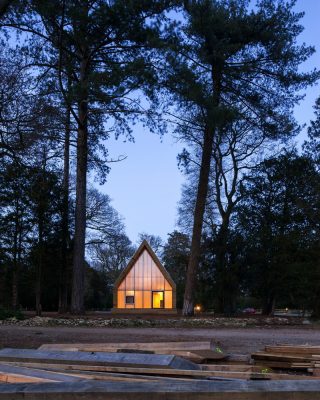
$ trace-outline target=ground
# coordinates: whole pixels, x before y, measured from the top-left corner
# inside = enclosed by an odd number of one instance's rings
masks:
[[[212,339],[219,343],[227,352],[246,354],[262,349],[266,345],[281,343],[320,345],[320,325],[315,325],[307,326],[236,328],[202,328],[198,329],[190,328],[118,328],[68,327],[30,327],[10,325],[2,325],[0,328],[0,347],[32,348],[36,348],[45,343],[60,343],[127,342],[189,341],[211,340]]]

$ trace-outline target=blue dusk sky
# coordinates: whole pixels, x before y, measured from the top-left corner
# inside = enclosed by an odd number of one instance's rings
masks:
[[[168,134],[161,138],[157,135],[150,133],[148,129],[136,126],[134,130],[135,143],[125,142],[123,138],[109,140],[107,144],[111,158],[116,159],[120,154],[127,157],[124,161],[111,164],[111,171],[105,184],[99,189],[111,197],[113,207],[121,214],[124,219],[127,235],[136,244],[138,234],[142,232],[157,235],[166,240],[168,234],[176,227],[177,213],[177,203],[180,198],[181,186],[184,181],[184,177],[177,167],[177,155],[182,148],[182,144],[177,142]],[[297,0],[296,10],[306,12],[301,24],[306,28],[300,36],[299,40],[315,47],[316,52],[302,67],[303,71],[315,68],[320,68],[320,0]],[[305,98],[295,110],[295,116],[301,125],[308,124],[313,117],[313,106],[316,99],[320,94],[319,85],[307,89]],[[296,142],[301,143],[306,136],[305,129]]]

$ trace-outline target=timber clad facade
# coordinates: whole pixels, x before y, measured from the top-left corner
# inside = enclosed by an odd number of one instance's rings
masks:
[[[144,240],[132,258],[115,283],[113,295],[113,312],[148,313],[176,313],[176,285],[151,248],[147,241]]]

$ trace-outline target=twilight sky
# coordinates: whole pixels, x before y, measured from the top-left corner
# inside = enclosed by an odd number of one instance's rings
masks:
[[[135,138],[135,143],[123,142],[123,138],[108,140],[108,147],[110,155],[114,159],[121,155],[127,155],[126,159],[122,162],[111,164],[111,171],[105,185],[100,187],[100,190],[109,195],[115,208],[124,218],[127,233],[130,239],[135,243],[139,233],[144,232],[161,236],[165,241],[168,233],[174,229],[177,217],[177,203],[180,197],[180,191],[184,178],[177,168],[176,156],[182,148],[181,144],[175,142],[169,134],[162,138],[149,132],[148,128],[136,127],[134,132]],[[320,0],[297,0],[296,11],[305,11],[305,16],[301,22],[305,28],[304,32],[300,35],[300,41],[316,47],[316,52],[303,67],[304,70],[309,70],[315,67],[320,68]],[[315,100],[320,94],[319,86],[307,89],[305,98],[295,110],[295,116],[300,124],[308,124],[313,117],[313,107]],[[298,139],[299,142],[303,141],[306,133],[302,133]]]

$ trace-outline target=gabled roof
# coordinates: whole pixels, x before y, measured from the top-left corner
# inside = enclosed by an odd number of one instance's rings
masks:
[[[149,244],[146,240],[143,240],[143,241],[131,259],[126,267],[121,273],[116,281],[113,288],[117,289],[125,277],[129,272],[136,262],[144,250],[146,250],[149,254],[163,275],[172,287],[172,289],[173,289],[177,288],[173,280],[168,272],[165,268],[161,263],[157,256],[154,252]]]

